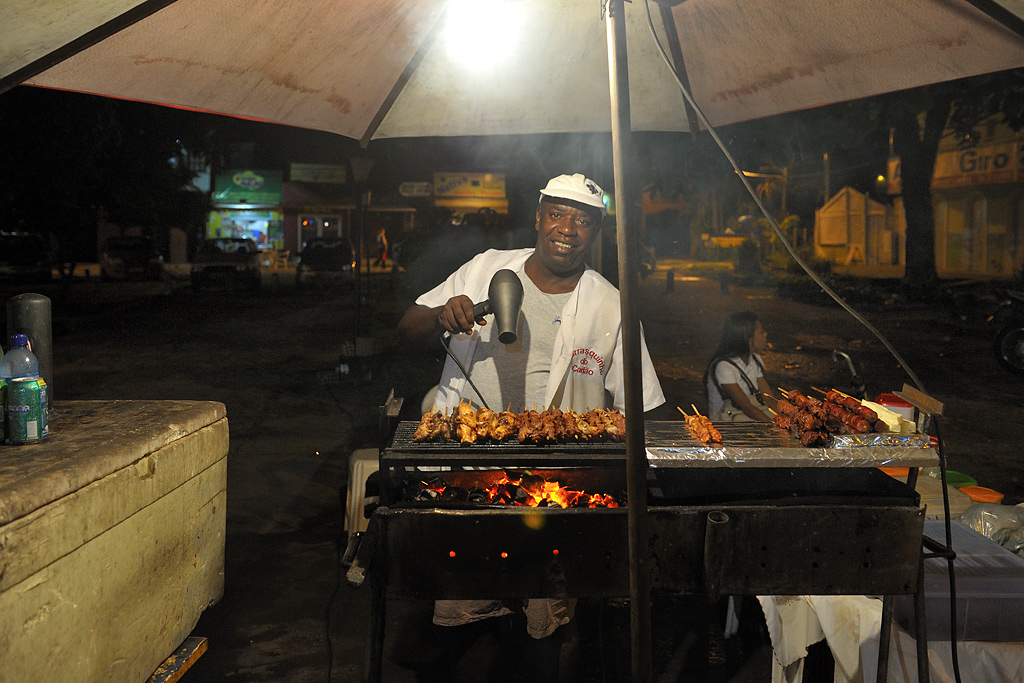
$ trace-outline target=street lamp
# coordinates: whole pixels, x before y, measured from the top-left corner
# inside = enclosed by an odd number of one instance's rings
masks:
[[[365,210],[364,198],[370,173],[374,163],[373,158],[355,157],[349,159],[353,183],[357,193],[357,217],[358,245],[357,251],[358,263],[355,275],[355,292],[356,298],[355,321],[355,339],[357,343],[360,335],[361,302],[362,298],[361,273],[364,254]]]

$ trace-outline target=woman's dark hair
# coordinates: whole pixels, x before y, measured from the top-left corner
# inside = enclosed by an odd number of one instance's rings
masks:
[[[748,311],[732,313],[725,321],[719,345],[705,371],[702,383],[702,389],[706,390],[708,380],[713,366],[721,359],[736,357],[745,358],[750,352],[749,340],[753,337],[758,317],[755,313]]]
[[[712,358],[727,357],[745,357],[750,353],[749,340],[753,337],[758,317],[755,313],[748,311],[732,313],[725,321],[719,345]]]

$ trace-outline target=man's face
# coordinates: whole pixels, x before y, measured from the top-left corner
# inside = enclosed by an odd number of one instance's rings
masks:
[[[542,263],[552,273],[559,276],[570,275],[584,269],[584,258],[587,250],[600,230],[601,213],[598,209],[565,199],[544,199],[538,208],[535,227],[538,233],[536,251]]]

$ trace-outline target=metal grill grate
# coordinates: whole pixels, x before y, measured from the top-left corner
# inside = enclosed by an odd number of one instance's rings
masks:
[[[592,440],[555,444],[537,444],[521,443],[515,438],[501,442],[479,441],[470,445],[463,445],[457,442],[440,441],[428,442],[413,441],[413,435],[419,423],[411,421],[403,421],[398,424],[391,446],[391,450],[413,453],[448,453],[461,450],[484,452],[545,454],[560,453],[583,450],[604,453],[625,453],[625,443],[608,440]]]

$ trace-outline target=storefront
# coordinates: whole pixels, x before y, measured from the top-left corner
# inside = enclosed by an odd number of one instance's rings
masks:
[[[940,144],[931,186],[934,212],[936,272],[942,277],[970,277],[1009,278],[1024,267],[1024,137],[992,118],[978,125],[977,144],[966,148],[952,132],[947,129]],[[891,157],[887,177],[889,195],[899,195],[901,186],[899,157]],[[903,235],[905,223],[901,197],[895,196],[891,212],[895,228]]]
[[[940,275],[1009,277],[1024,266],[1024,147],[1021,136],[1001,127],[992,125],[984,132],[981,144],[969,149],[956,149],[951,141],[944,140],[938,156],[932,186],[935,211],[937,268]]]
[[[262,249],[274,249],[281,250],[285,249],[282,183],[281,171],[255,170],[233,170],[216,176],[213,197],[214,210],[209,213],[204,237],[235,237],[250,238]]]

